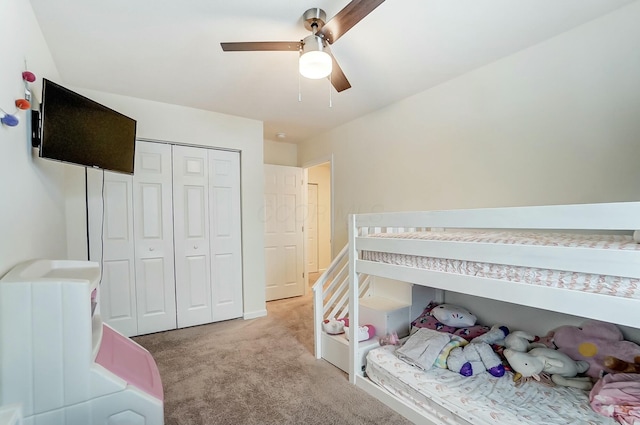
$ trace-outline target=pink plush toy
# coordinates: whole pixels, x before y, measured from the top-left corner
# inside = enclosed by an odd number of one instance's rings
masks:
[[[367,325],[363,325],[358,327],[357,334],[358,340],[359,342],[371,339],[375,336],[375,327],[369,324]],[[346,338],[350,340],[349,330],[349,326],[344,326],[344,330]]]
[[[630,362],[634,362],[634,357],[640,355],[640,346],[632,342],[624,340],[622,333],[616,325],[609,323],[592,320],[586,320],[581,327],[571,326],[562,326],[556,329],[553,334],[553,341],[558,350],[566,354],[575,361],[583,360],[588,362],[590,366],[586,374],[595,378],[602,377],[603,371],[609,373],[616,372],[604,366],[604,357],[611,356]]]

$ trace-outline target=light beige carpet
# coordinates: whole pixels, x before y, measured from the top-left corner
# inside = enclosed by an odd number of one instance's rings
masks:
[[[268,317],[245,321],[240,319],[138,337],[134,339],[149,350],[157,362],[163,382],[165,398],[165,425],[213,425],[217,424],[242,425],[296,424],[341,425],[374,424],[410,424],[405,419],[370,396],[349,383],[345,373],[323,360],[316,360],[313,354],[313,328],[311,299],[310,295],[267,303]]]

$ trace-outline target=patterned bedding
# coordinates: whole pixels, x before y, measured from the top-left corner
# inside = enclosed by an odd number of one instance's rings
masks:
[[[370,251],[362,251],[362,260],[373,261],[450,273],[482,277],[596,293],[621,297],[640,299],[640,279],[615,276],[607,276],[574,272],[467,261]],[[384,238],[423,239],[423,240],[504,244],[607,249],[628,250],[640,250],[640,244],[636,243],[631,236],[616,235],[544,234],[520,232],[444,232],[380,233],[368,237]]]
[[[371,380],[415,407],[438,417],[443,424],[457,424],[466,423],[453,416],[451,412],[469,423],[484,425],[495,424],[513,425],[517,424],[544,425],[613,425],[618,423],[614,420],[595,413],[590,407],[587,393],[576,389],[563,387],[547,387],[538,383],[528,382],[518,387],[513,384],[511,372],[499,379],[485,373],[467,378],[445,369],[433,368],[425,372],[411,366],[396,357],[394,353],[395,346],[384,346],[370,351],[367,357],[366,374]]]

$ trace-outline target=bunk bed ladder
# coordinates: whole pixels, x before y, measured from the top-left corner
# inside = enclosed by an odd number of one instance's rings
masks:
[[[324,273],[318,278],[313,287],[314,327],[315,355],[317,359],[326,358],[328,349],[325,343],[333,344],[341,338],[344,336],[331,336],[324,333],[322,329],[322,322],[326,319],[337,318],[344,318],[349,316],[348,292],[349,288],[349,274],[347,245],[345,246],[335,258]],[[371,288],[369,276],[362,276],[359,283],[359,297],[367,297]],[[348,361],[348,344],[344,341],[344,362]],[[333,359],[326,359],[335,364]]]

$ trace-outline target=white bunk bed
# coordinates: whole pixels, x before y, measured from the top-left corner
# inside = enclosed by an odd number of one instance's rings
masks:
[[[564,314],[614,323],[631,328],[640,328],[640,295],[635,289],[640,288],[640,202],[613,203],[416,212],[361,214],[351,215],[349,221],[349,310],[351,323],[358,323],[359,306],[358,282],[362,275],[376,276],[433,288],[438,301],[446,301],[448,293],[465,294]],[[370,352],[368,362],[372,356],[379,358],[383,368],[386,363],[401,370],[395,372],[408,377],[401,388],[383,389],[392,376],[377,374],[376,383],[359,367],[361,360],[355,343],[349,345],[349,376],[351,381],[416,423],[427,424],[550,423],[534,415],[529,419],[521,407],[534,404],[539,408],[550,395],[544,392],[538,401],[535,394],[510,405],[508,399],[513,383],[505,377],[486,381],[488,373],[454,382],[450,371],[438,370],[428,383],[423,374],[393,357],[393,347],[383,347]],[[411,266],[404,259],[421,257],[540,270],[553,270],[552,276],[582,274],[604,276],[619,276],[625,279],[613,278],[613,289],[597,283],[611,279],[599,276],[594,285],[574,285],[504,280],[497,277],[482,277],[451,272],[446,266],[437,271]],[[553,245],[547,242],[521,243],[497,238],[497,242],[475,237],[449,240],[441,235],[490,231],[536,234],[570,234],[569,241]],[[553,407],[562,411],[581,410],[573,420],[570,416],[563,416],[565,423],[586,423],[603,424],[616,423],[612,419],[592,413],[587,404],[579,408],[557,395],[568,389],[556,387],[550,397],[559,401]],[[489,391],[498,398],[470,397],[457,392],[475,386]],[[593,243],[593,234],[613,234],[615,249],[608,249],[610,244]],[[404,232],[428,232],[436,236],[434,240],[413,236],[405,237]],[[586,244],[574,243],[582,234],[589,240]],[[621,280],[630,285],[628,290],[618,288]],[[490,409],[482,403],[493,403]]]

